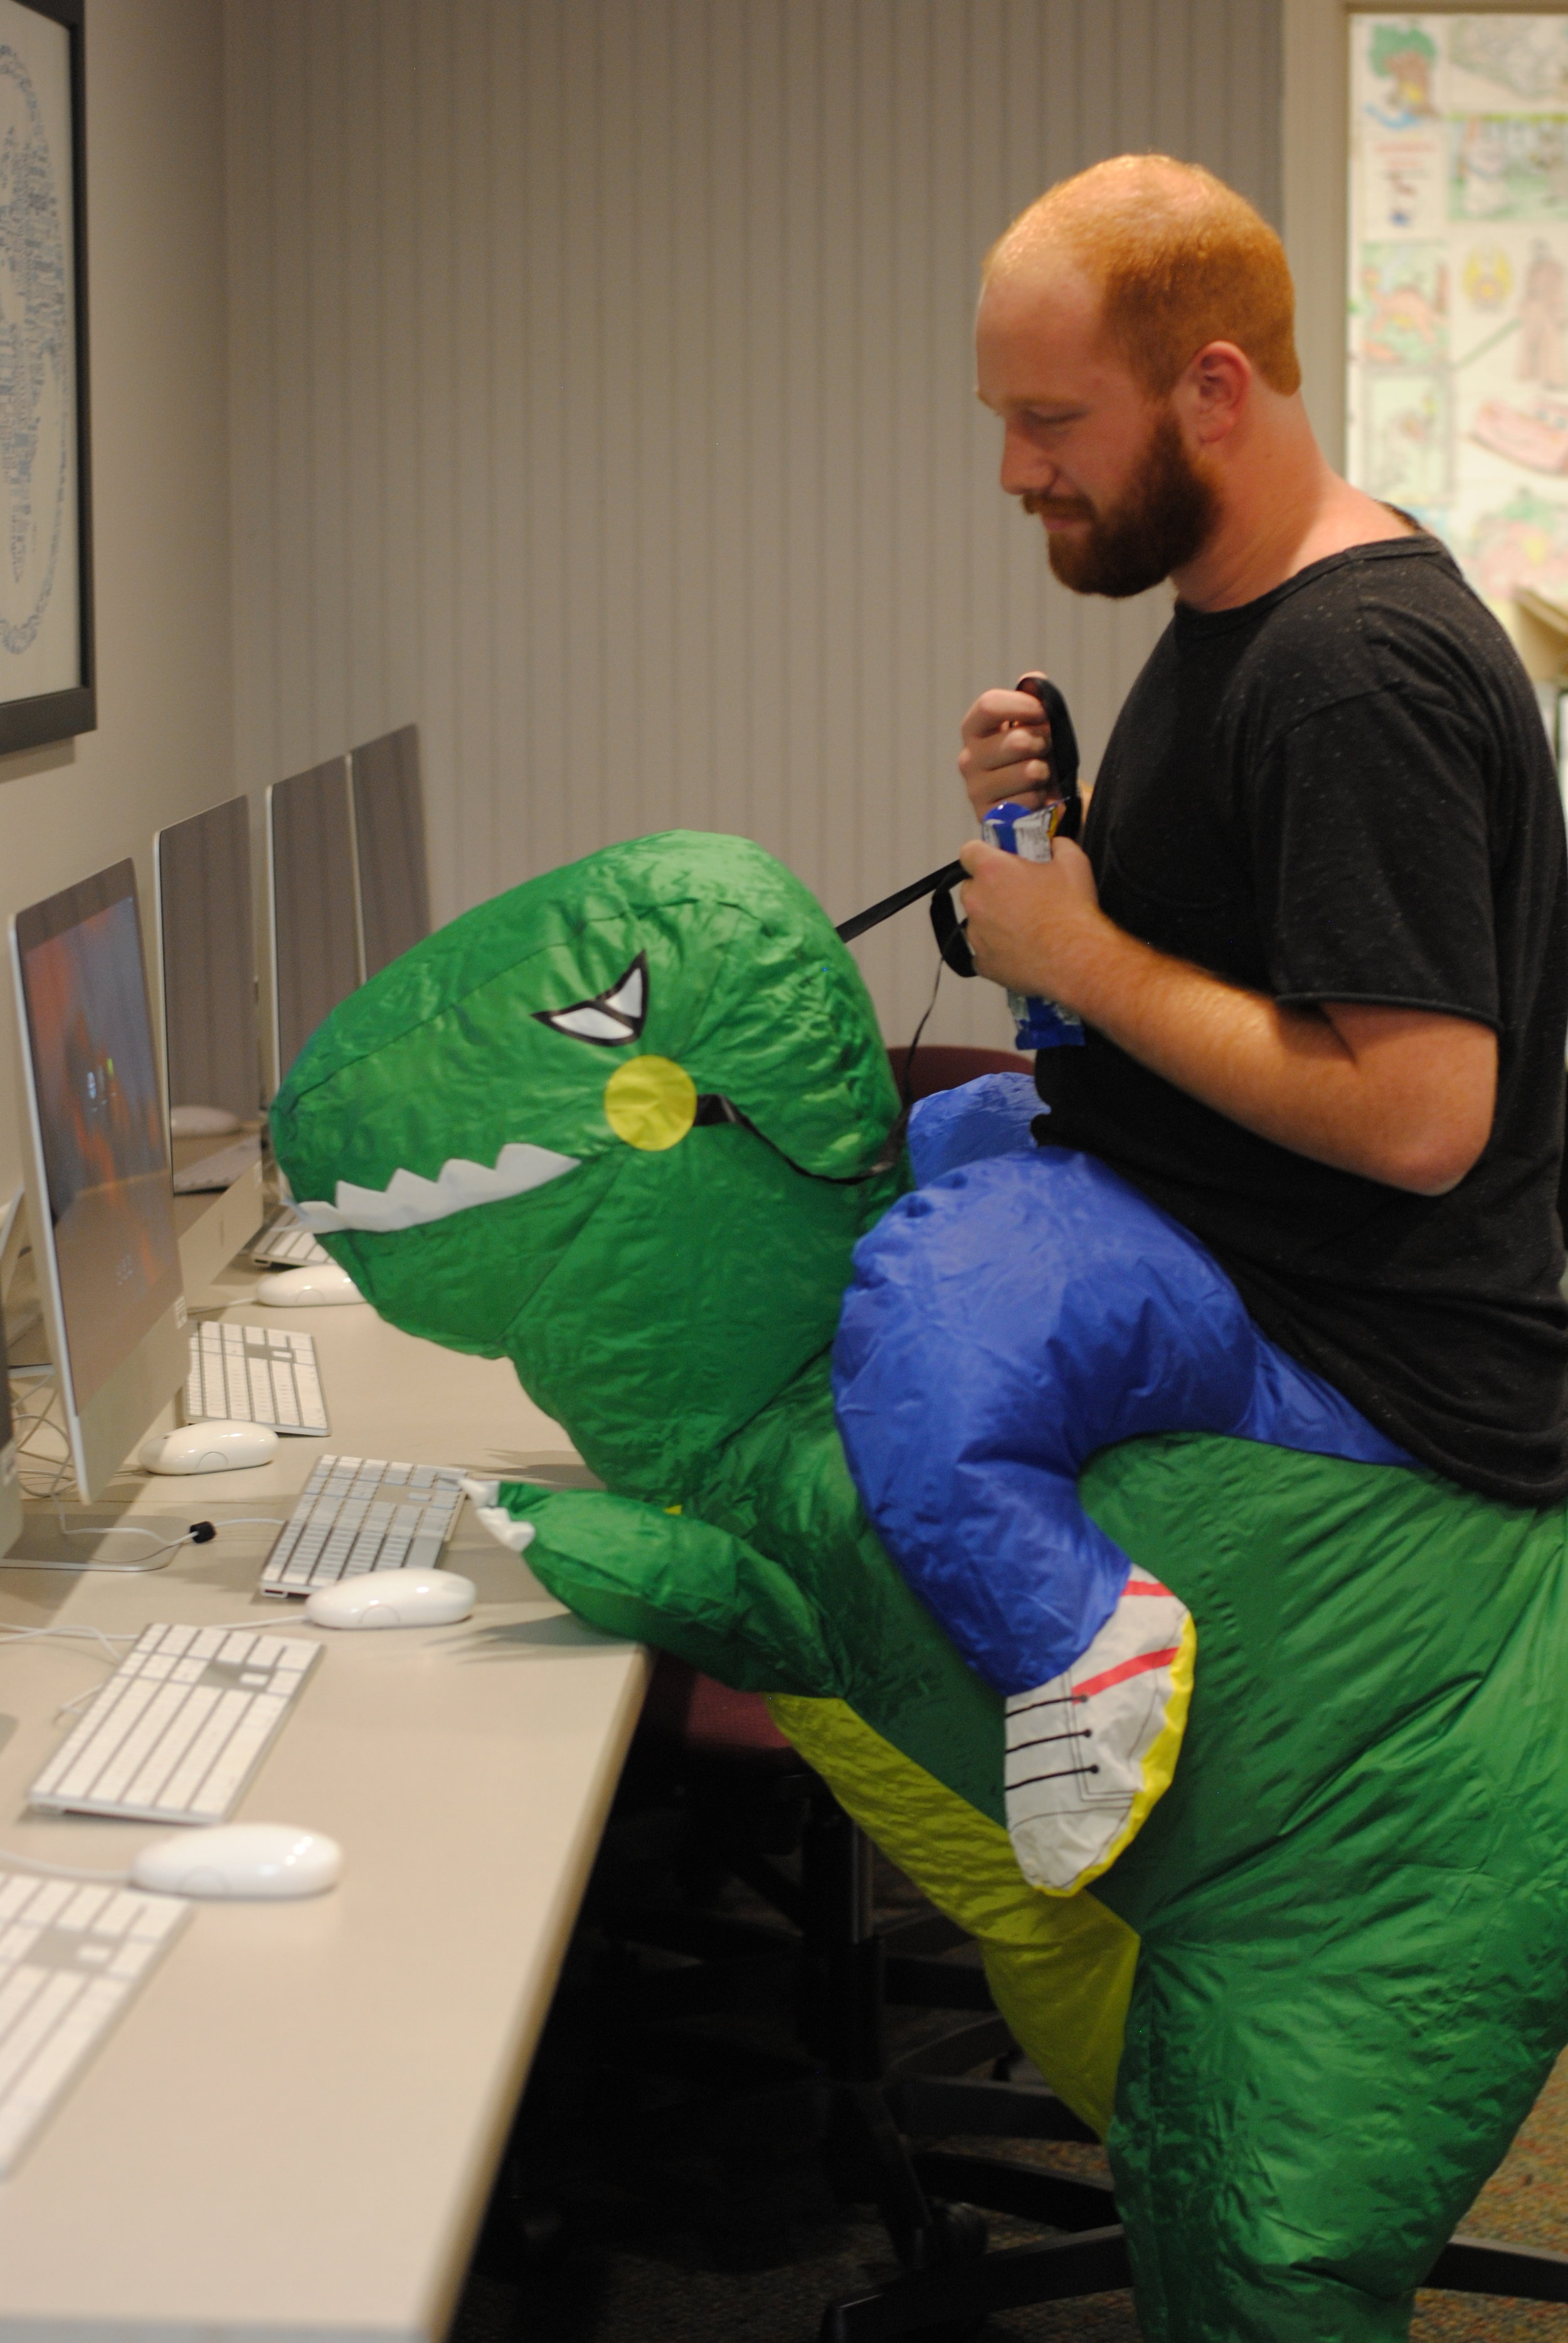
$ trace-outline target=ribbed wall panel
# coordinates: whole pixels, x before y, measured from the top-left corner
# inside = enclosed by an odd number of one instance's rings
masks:
[[[996,488],[999,429],[973,401],[970,321],[980,256],[1010,217],[1049,182],[1106,153],[1153,146],[1205,162],[1279,216],[1280,0],[227,0],[238,774],[256,787],[413,719],[422,727],[438,917],[605,841],[677,823],[746,831],[785,858],[839,918],[950,854],[968,830],[953,768],[958,719],[976,690],[1044,663],[1069,692],[1091,772],[1117,707],[1163,619],[1163,592],[1124,606],[1075,600],[1049,579],[1040,532]],[[911,912],[859,947],[890,1036],[907,1036],[932,980],[930,930]],[[933,1036],[1005,1039],[997,995],[948,980]]]

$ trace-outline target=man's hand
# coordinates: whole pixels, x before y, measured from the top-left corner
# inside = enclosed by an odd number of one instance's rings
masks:
[[[1090,860],[1073,841],[1057,839],[1050,863],[1030,863],[977,840],[965,845],[960,856],[970,877],[960,892],[970,947],[980,973],[1016,992],[1046,998],[1075,1010],[1073,966],[1086,939],[1099,927],[1119,933],[1099,910],[1097,888]]]
[[[1043,802],[1044,786],[1050,777],[1049,725],[1039,699],[1024,691],[996,689],[985,692],[971,705],[961,724],[962,749],[958,768],[978,819],[995,803],[1008,799],[1033,808]]]
[[[961,891],[980,972],[1018,992],[1059,1001],[1153,1071],[1248,1130],[1313,1160],[1410,1192],[1436,1197],[1457,1185],[1487,1144],[1495,1105],[1498,1044],[1489,1026],[1438,1012],[1349,1002],[1291,1009],[1140,943],[1101,911],[1091,867],[1076,845],[1058,840],[1050,864],[1030,864],[974,840],[961,853],[970,877]]]

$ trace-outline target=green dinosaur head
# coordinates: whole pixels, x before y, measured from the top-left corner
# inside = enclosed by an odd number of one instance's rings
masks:
[[[385,1318],[447,1346],[512,1358],[523,1384],[612,1488],[665,1502],[679,1494],[688,1463],[729,1436],[832,1340],[853,1244],[906,1184],[901,1162],[882,1169],[899,1103],[869,1001],[852,960],[807,890],[756,845],[731,838],[678,831],[612,848],[495,898],[418,945],[338,1006],[296,1061],[272,1110],[275,1147],[304,1215]]]

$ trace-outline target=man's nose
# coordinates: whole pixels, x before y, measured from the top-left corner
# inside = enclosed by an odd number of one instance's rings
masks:
[[[1000,478],[1002,489],[1009,494],[1020,495],[1028,491],[1050,493],[1059,479],[1059,467],[1030,440],[1024,430],[1009,425],[1005,432]]]

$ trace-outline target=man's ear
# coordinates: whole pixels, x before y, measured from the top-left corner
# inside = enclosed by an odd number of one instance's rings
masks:
[[[1233,343],[1217,340],[1205,345],[1193,357],[1174,387],[1173,402],[1180,417],[1201,445],[1212,446],[1229,437],[1245,417],[1253,391],[1256,372],[1245,353]]]

